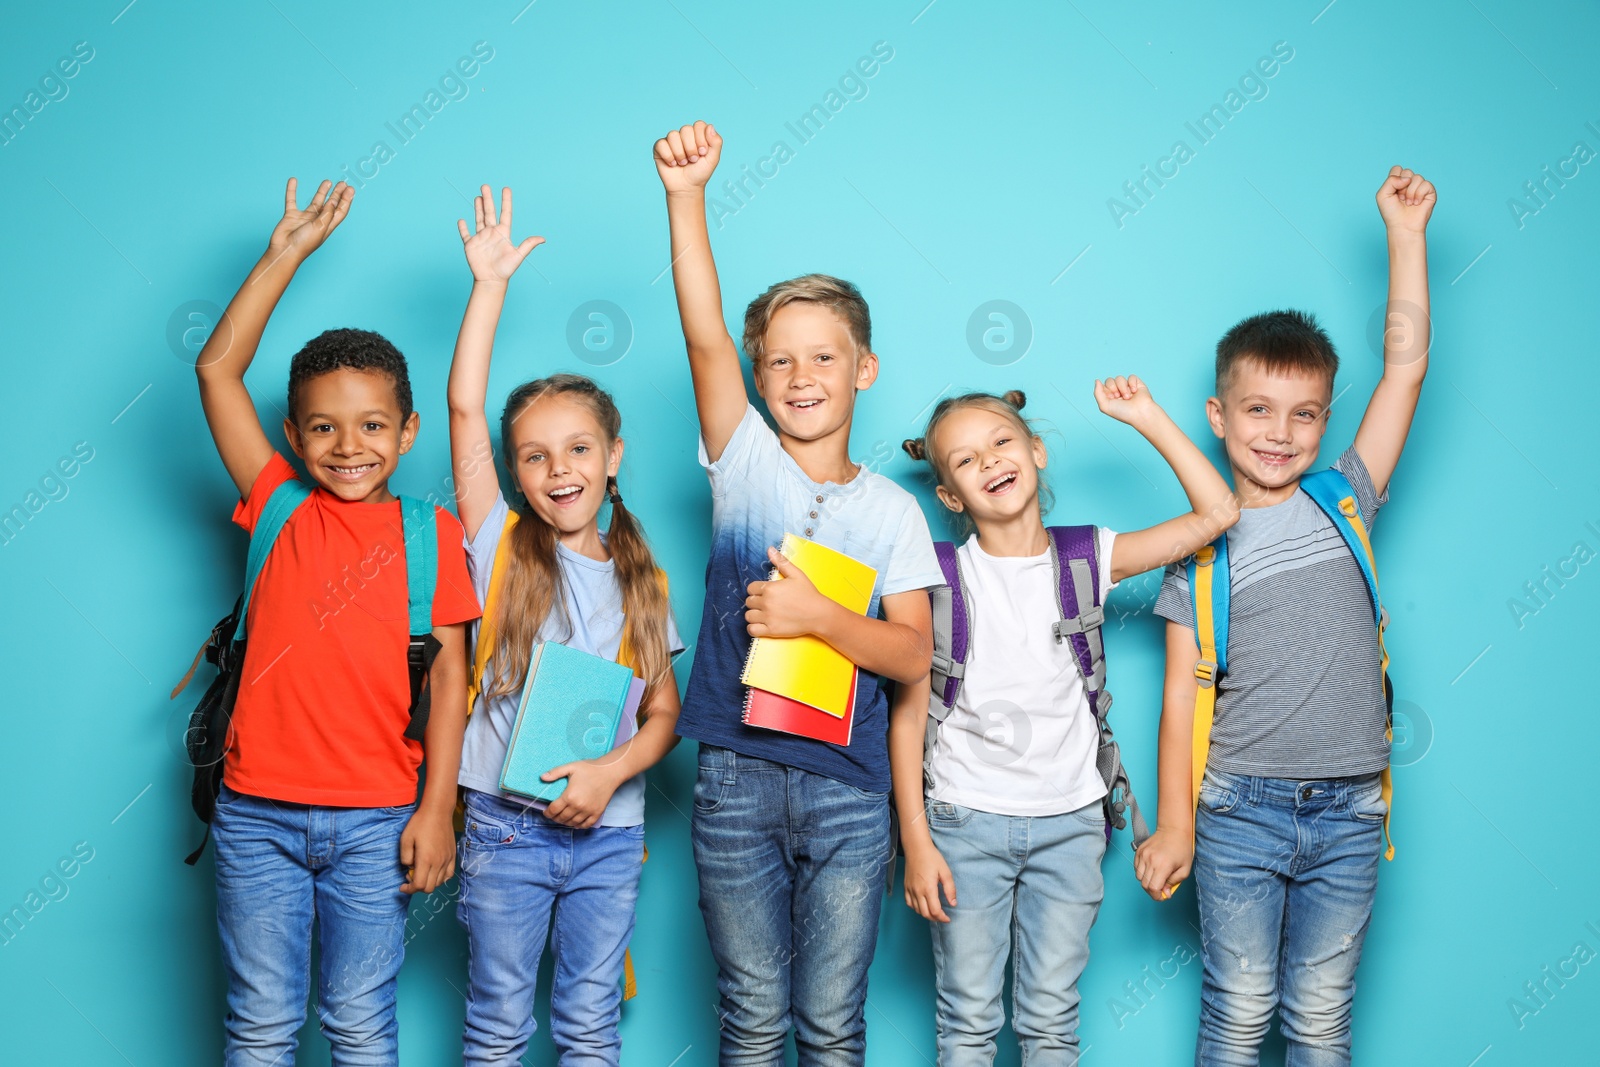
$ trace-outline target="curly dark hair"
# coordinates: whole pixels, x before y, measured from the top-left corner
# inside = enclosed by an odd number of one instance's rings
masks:
[[[1326,374],[1331,387],[1339,366],[1339,358],[1327,333],[1310,313],[1296,310],[1278,310],[1249,317],[1234,325],[1218,343],[1216,359],[1216,388],[1219,396],[1229,387],[1235,367],[1242,361],[1251,359],[1272,372],[1301,372]]]
[[[406,359],[392,343],[376,332],[350,328],[327,330],[311,340],[292,358],[288,384],[288,407],[291,420],[298,419],[297,403],[300,390],[306,382],[337,370],[346,368],[381,372],[391,379],[403,422],[413,413],[413,399]]]

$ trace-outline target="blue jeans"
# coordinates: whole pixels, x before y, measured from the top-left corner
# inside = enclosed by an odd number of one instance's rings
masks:
[[[398,1063],[395,987],[404,952],[404,927],[409,898],[401,892],[400,837],[413,812],[413,804],[390,808],[329,808],[291,804],[238,793],[224,787],[217,802],[212,830],[216,859],[217,922],[228,979],[225,1064],[229,1067],[285,1067],[293,1063],[307,1004],[313,919],[320,939],[318,1015],[335,1067],[376,1067]]]
[[[939,1067],[988,1067],[995,1061],[996,1037],[1006,1019],[1002,999],[1007,957],[1013,957],[1013,1028],[1020,1042],[1022,1063],[1031,1067],[1070,1067],[1079,1061],[1077,982],[1088,960],[1088,937],[1103,898],[1101,863],[1107,845],[1102,802],[1098,800],[1083,808],[1055,816],[1023,817],[992,814],[937,801],[928,801],[928,824],[934,842],[952,871],[959,905],[946,908],[950,923],[931,922],[936,976]]]
[[[792,1025],[801,1067],[850,1067],[864,1063],[867,974],[875,948],[890,853],[888,793],[868,793],[833,779],[702,743],[695,789],[692,835],[700,886],[700,905],[718,971],[721,1065],[782,1065],[784,1040]]]
[[[494,795],[468,789],[459,864],[461,887],[456,916],[468,935],[468,981],[464,1033],[464,1062],[469,1065],[519,1065],[534,1029],[533,1011],[537,973],[548,935],[556,962],[550,1001],[551,1033],[562,1067],[615,1067],[621,1058],[619,1034],[624,954],[633,931],[643,857],[643,826],[574,829],[552,822],[536,811]]]
[[[1285,1067],[1341,1067],[1350,1063],[1350,1022],[1356,972],[1374,901],[1385,811],[1377,775],[1305,781],[1206,772],[1196,820],[1196,850],[1193,868],[1201,925],[1203,969],[1201,1015],[1195,1063],[1201,1066],[1254,1067],[1275,1008],[1281,1012],[1281,1030],[1287,1043]]]

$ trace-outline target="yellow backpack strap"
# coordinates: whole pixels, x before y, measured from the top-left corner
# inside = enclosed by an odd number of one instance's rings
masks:
[[[1217,682],[1220,677],[1215,603],[1217,547],[1208,545],[1199,549],[1190,568],[1191,596],[1195,614],[1195,630],[1199,653],[1194,670],[1197,685],[1192,738],[1191,781],[1192,803],[1197,808],[1208,755],[1210,735],[1214,718]]]
[[[623,1000],[629,1000],[637,996],[637,985],[635,968],[632,960],[631,948],[624,951]],[[633,668],[637,674],[633,651],[629,642],[626,626],[624,628],[617,658],[619,664]],[[668,591],[668,582],[666,573],[658,568],[657,578],[665,595]],[[642,863],[648,860],[648,846],[643,851]]]
[[[510,535],[518,520],[517,512],[509,511],[496,549],[474,648],[472,667],[468,682],[468,717],[474,711],[483,687],[488,662],[497,637],[496,616],[498,600],[510,554],[509,545]]]
[[[1370,575],[1375,602],[1379,590],[1377,568],[1368,532],[1354,497],[1345,495],[1338,503],[1338,510],[1361,547],[1365,557],[1365,572]],[[1393,786],[1390,767],[1386,765],[1380,773],[1380,789],[1386,808],[1383,825],[1386,846],[1385,859],[1391,861],[1396,857],[1391,828]],[[1389,685],[1387,675],[1390,660],[1385,641],[1388,616],[1378,601],[1377,614],[1377,626],[1381,668],[1386,691]],[[1393,738],[1392,720],[1386,724],[1386,736],[1392,745]]]

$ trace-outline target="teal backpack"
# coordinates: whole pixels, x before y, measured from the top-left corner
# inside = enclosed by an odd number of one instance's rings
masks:
[[[190,800],[195,813],[208,827],[199,845],[184,861],[194,866],[205,849],[221,785],[226,752],[229,747],[231,720],[239,689],[246,648],[248,609],[253,589],[266,560],[289,517],[310,498],[312,490],[297,479],[289,479],[274,489],[253,529],[248,550],[244,589],[230,614],[217,623],[170,697],[175,698],[186,688],[203,658],[217,668],[217,674],[191,714],[184,739],[187,756],[195,771]],[[407,656],[410,684],[410,722],[404,736],[422,741],[431,709],[426,677],[440,646],[432,634],[432,606],[437,577],[437,538],[433,504],[402,495],[401,504],[408,591],[409,638]]]

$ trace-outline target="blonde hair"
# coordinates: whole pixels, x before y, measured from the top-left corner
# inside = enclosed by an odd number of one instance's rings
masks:
[[[496,645],[490,656],[498,666],[486,697],[519,692],[525,681],[533,647],[546,620],[558,608],[566,620],[562,573],[556,558],[557,532],[523,500],[518,508],[519,520],[510,532],[511,545],[496,615]],[[641,527],[624,506],[615,477],[608,477],[606,487],[613,511],[606,535],[622,597],[624,618],[623,643],[631,651],[634,670],[646,683],[641,709],[671,675],[667,624],[669,605],[666,590]],[[621,417],[611,396],[589,378],[571,374],[559,374],[521,384],[508,397],[501,423],[502,457],[516,485],[512,431],[515,421],[535,402],[549,396],[565,396],[584,404],[597,419],[609,447],[620,437]]]
[[[1002,395],[976,392],[945,398],[938,403],[931,414],[922,437],[906,439],[902,444],[903,450],[914,460],[929,463],[938,484],[953,492],[948,471],[944,466],[942,456],[932,443],[939,426],[954,412],[972,408],[989,410],[1011,421],[1020,433],[1031,440],[1037,440],[1040,436],[1032,421],[1021,414],[1026,401],[1026,395],[1021,390],[1012,390]],[[1038,482],[1038,495],[1041,517],[1050,511],[1054,503],[1053,494],[1041,473]],[[974,524],[967,512],[961,511],[957,520],[965,532],[970,532]]]
[[[765,354],[765,337],[774,314],[788,304],[800,302],[811,303],[830,309],[843,319],[859,352],[866,352],[871,350],[871,326],[869,309],[859,290],[852,283],[829,275],[814,273],[776,283],[749,303],[745,314],[743,342],[746,353],[753,363],[759,365]]]

